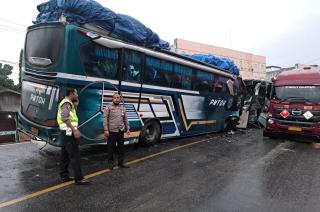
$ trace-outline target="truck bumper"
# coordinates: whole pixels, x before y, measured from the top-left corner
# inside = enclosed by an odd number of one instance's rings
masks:
[[[302,139],[305,141],[320,141],[320,124],[317,122],[313,123],[303,122],[293,122],[283,123],[283,121],[280,122],[275,119],[269,119],[268,118],[266,127],[264,130],[263,135],[269,137],[286,137]]]

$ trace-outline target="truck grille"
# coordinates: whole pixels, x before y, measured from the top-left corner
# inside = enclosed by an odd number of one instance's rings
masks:
[[[274,117],[279,120],[293,121],[297,121],[309,123],[316,122],[320,122],[320,111],[310,111],[313,115],[313,117],[309,119],[307,119],[302,115],[306,112],[307,112],[306,110],[288,109],[286,110],[289,112],[289,116],[285,118],[284,118],[279,114],[284,110],[282,109],[275,109],[274,112]]]

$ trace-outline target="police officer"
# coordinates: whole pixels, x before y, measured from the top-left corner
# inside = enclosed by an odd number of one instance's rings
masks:
[[[108,106],[104,109],[104,134],[108,139],[108,167],[112,170],[114,166],[114,152],[117,142],[119,152],[118,153],[118,163],[119,167],[124,168],[129,168],[128,164],[124,163],[124,131],[129,135],[130,131],[128,119],[125,107],[120,104],[120,95],[116,93],[112,97],[112,104]]]
[[[61,149],[60,174],[62,181],[65,182],[73,180],[73,178],[69,177],[68,167],[70,163],[74,173],[74,179],[76,185],[87,185],[91,183],[84,179],[82,173],[80,166],[80,161],[79,144],[78,140],[80,137],[80,133],[77,128],[78,126],[78,119],[75,106],[73,102],[78,102],[78,95],[76,89],[67,89],[67,95],[59,104],[58,108],[57,121],[60,129],[63,142],[63,145]]]

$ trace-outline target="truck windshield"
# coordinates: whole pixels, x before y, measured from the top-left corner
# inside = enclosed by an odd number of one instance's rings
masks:
[[[280,87],[275,87],[275,91],[274,95],[275,99],[281,100],[296,101],[303,101],[316,102],[320,102],[320,94],[319,96],[320,90],[320,86],[278,86]]]

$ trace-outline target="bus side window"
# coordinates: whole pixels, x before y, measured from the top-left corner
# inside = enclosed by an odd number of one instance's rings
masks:
[[[173,64],[169,62],[151,57],[146,57],[146,67],[144,79],[144,83],[149,84],[162,86],[166,87],[170,86],[172,74],[173,72]]]
[[[214,93],[223,93],[227,92],[227,86],[226,84],[227,78],[223,76],[216,76],[214,83],[214,89],[213,87]]]
[[[100,77],[102,78],[115,79],[117,78],[118,56],[118,50],[112,49],[107,48],[96,44],[94,43],[88,43],[80,48],[80,51],[81,61],[84,67],[87,76]]]
[[[214,85],[216,86],[215,87],[214,92],[217,93],[222,93],[222,88],[224,86],[218,83]]]
[[[212,88],[214,77],[213,73],[205,72],[206,71],[197,70],[196,73],[195,85],[195,89],[200,91],[203,92],[211,92],[212,90]]]
[[[175,75],[179,76],[179,77],[176,84],[173,84],[173,87],[180,88],[188,90],[191,90],[192,88],[192,69],[188,67],[179,64],[175,64],[175,68],[174,73]],[[176,80],[174,79],[176,78],[172,77],[172,81]]]
[[[125,50],[124,57],[125,55],[124,62],[124,67],[126,67],[126,68],[123,73],[123,80],[126,81],[139,83],[140,82],[141,64],[141,55],[140,53],[129,50]]]
[[[180,88],[182,87],[181,82],[181,74],[175,72],[175,73],[172,74],[170,82],[170,87],[176,88]]]

